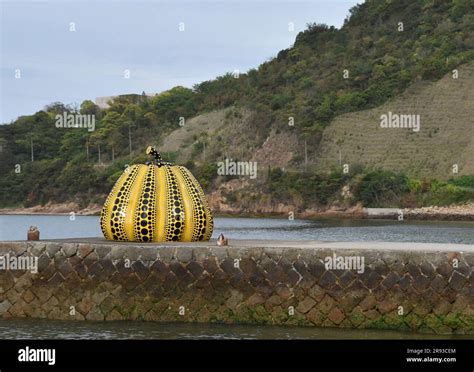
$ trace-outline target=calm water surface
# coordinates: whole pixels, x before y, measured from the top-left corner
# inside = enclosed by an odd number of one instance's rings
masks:
[[[221,233],[231,239],[263,239],[286,240],[354,241],[434,242],[439,243],[459,243],[474,244],[474,222],[422,221],[370,220],[327,219],[313,220],[294,220],[266,218],[215,218],[214,239]],[[76,216],[72,221],[70,216],[33,215],[0,215],[0,240],[23,240],[30,225],[38,226],[40,230],[42,239],[52,239],[82,237],[103,237],[99,228],[99,216]]]
[[[0,319],[0,339],[449,339],[456,338],[473,339],[474,335],[439,335],[390,331],[325,328],[286,326],[260,326],[238,325],[177,323],[161,323],[133,321],[109,321],[105,322],[83,321],[66,321],[27,319],[10,320]]]

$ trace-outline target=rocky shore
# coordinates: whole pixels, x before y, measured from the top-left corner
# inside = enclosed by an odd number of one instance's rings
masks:
[[[323,209],[306,209],[302,211],[298,211],[294,206],[281,204],[264,206],[260,205],[254,209],[234,207],[223,203],[214,203],[210,202],[215,215],[227,216],[237,216],[246,217],[255,216],[289,217],[292,212],[295,219],[301,219],[324,218],[346,218],[351,219],[374,218],[386,218],[390,219],[398,217],[398,211],[403,211],[403,219],[430,220],[445,220],[474,221],[474,202],[461,205],[454,205],[442,207],[435,206],[416,208],[393,209],[394,213],[380,213],[377,217],[369,216],[363,206],[359,204],[346,208],[333,206]],[[68,215],[72,212],[78,215],[99,215],[102,206],[98,204],[91,204],[82,209],[77,203],[71,202],[69,203],[49,203],[43,206],[40,205],[27,208],[8,208],[0,209],[0,214],[43,214]]]
[[[298,219],[335,218],[360,219],[368,218],[371,219],[391,219],[398,218],[399,211],[403,211],[403,218],[413,220],[441,220],[474,221],[474,202],[458,205],[442,206],[433,206],[417,208],[370,208],[371,211],[378,211],[378,213],[367,213],[368,209],[359,204],[345,207],[335,205],[318,208],[309,208],[302,210],[296,206],[282,203],[274,204],[267,202],[261,202],[257,203],[251,207],[247,207],[237,204],[233,205],[211,195],[210,200],[211,207],[216,215],[243,216],[276,216],[285,218],[292,216]]]
[[[408,209],[402,209],[404,214],[405,218],[411,219],[432,220],[430,219],[447,220],[465,220],[474,221],[474,202],[473,202],[462,205],[454,205],[443,207],[434,206],[418,208]]]
[[[81,208],[78,204],[74,202],[64,203],[53,203],[49,202],[43,206],[41,205],[25,208],[6,208],[0,209],[0,214],[45,214],[64,215],[68,215],[72,213],[79,215],[99,215],[101,210],[102,206],[98,204],[89,204],[86,208]]]

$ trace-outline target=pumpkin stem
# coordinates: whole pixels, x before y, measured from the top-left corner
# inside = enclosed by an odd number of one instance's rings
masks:
[[[163,161],[163,160],[160,153],[153,147],[152,146],[148,146],[148,147],[146,150],[146,154],[148,155],[152,155],[155,159],[157,163],[158,166],[160,167],[164,165],[172,165],[172,163]]]

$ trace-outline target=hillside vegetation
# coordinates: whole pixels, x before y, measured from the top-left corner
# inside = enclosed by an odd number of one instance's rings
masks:
[[[474,57],[474,0],[369,0],[353,8],[341,29],[319,24],[310,24],[305,31],[298,34],[293,46],[278,53],[275,58],[235,78],[230,73],[196,85],[192,89],[176,87],[152,98],[127,96],[117,98],[108,109],[102,110],[90,101],[83,102],[78,110],[56,102],[33,115],[21,117],[11,124],[0,126],[0,206],[24,206],[73,200],[83,205],[95,202],[101,203],[126,164],[145,160],[143,149],[150,144],[158,144],[168,159],[186,164],[202,182],[208,191],[228,202],[245,203],[249,208],[258,202],[291,203],[301,208],[339,203],[363,203],[371,206],[444,204],[472,199],[474,185],[472,152],[473,102],[472,61]],[[379,130],[379,114],[388,110],[420,113],[422,122],[420,133],[401,130]],[[217,175],[216,163],[226,157],[259,163],[259,177],[252,181]],[[66,112],[96,115],[96,130],[90,133],[85,129],[55,128],[55,116]],[[350,173],[342,173],[341,163],[351,163]],[[449,174],[453,163],[459,164],[459,175]],[[450,73],[459,67],[459,80],[450,79]]]

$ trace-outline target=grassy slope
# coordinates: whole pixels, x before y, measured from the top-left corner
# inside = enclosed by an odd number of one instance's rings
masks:
[[[474,62],[459,68],[459,80],[452,79],[451,74],[434,83],[421,82],[412,86],[402,95],[374,109],[339,116],[325,129],[319,150],[314,160],[319,168],[328,168],[338,164],[340,150],[343,163],[377,166],[418,176],[433,177],[444,179],[452,177],[452,164],[459,164],[459,174],[474,174]],[[388,113],[420,114],[421,130],[417,133],[407,129],[388,129],[380,128],[380,115]]]

